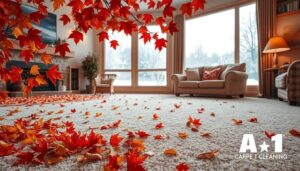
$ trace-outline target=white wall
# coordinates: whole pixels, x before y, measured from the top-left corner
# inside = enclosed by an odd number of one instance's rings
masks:
[[[82,60],[90,53],[90,54],[94,52],[94,33],[91,29],[88,33],[84,34],[84,38],[83,42],[80,42],[76,45],[72,39],[66,41],[70,44],[69,46],[70,50],[74,53],[75,57],[75,58],[68,59],[66,66],[80,68],[80,90],[85,90],[85,87],[88,82],[84,77],[83,74],[81,67]],[[59,19],[62,14],[70,14],[71,10],[72,9],[66,6],[55,11],[53,11],[52,4],[53,3],[48,0],[47,0],[45,5],[48,7],[48,11],[57,15],[57,38],[63,39],[67,39],[71,31],[75,28],[74,23],[70,23],[64,26],[63,25],[63,24]]]

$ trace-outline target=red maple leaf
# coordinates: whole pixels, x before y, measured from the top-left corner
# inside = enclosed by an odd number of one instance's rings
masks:
[[[70,23],[70,18],[65,14],[61,15],[61,16],[59,20],[63,22],[63,25],[65,25],[69,23]]]
[[[188,171],[189,170],[189,166],[187,164],[183,163],[179,163],[176,167],[176,170],[179,171]]]
[[[192,7],[193,7],[195,12],[196,12],[200,9],[204,9],[204,5],[206,2],[206,0],[192,0],[191,4],[192,2]]]
[[[164,127],[163,124],[164,123],[159,122],[161,123],[159,123],[156,125],[155,126],[156,129],[160,129]]]
[[[145,171],[145,170],[142,165],[143,163],[147,158],[147,156],[145,155],[140,155],[138,151],[136,150],[131,150],[133,151],[129,151],[126,155],[127,165],[127,170],[130,171]]]
[[[105,40],[105,39],[109,40],[109,36],[107,32],[105,31],[101,31],[103,32],[98,33],[99,41],[101,42]]]
[[[115,49],[117,48],[118,45],[119,47],[119,44],[117,40],[111,40],[110,42],[110,46]]]
[[[34,56],[31,50],[22,50],[20,53],[20,57],[24,58],[24,60],[27,64],[31,61],[30,60],[34,58]]]
[[[59,53],[60,55],[64,57],[66,54],[66,52],[70,52],[70,50],[68,46],[70,45],[67,43],[64,43],[56,45],[55,49],[55,53]]]
[[[145,13],[147,14],[143,14],[143,18],[142,19],[146,25],[147,24],[149,23],[153,20],[153,16],[151,14]]]
[[[51,83],[56,86],[56,81],[57,79],[61,80],[62,79],[62,75],[61,72],[58,72],[58,65],[53,65],[55,66],[50,67],[46,73],[47,78],[51,80],[49,81],[53,82]]]
[[[29,152],[22,152],[18,154],[17,157],[18,159],[15,164],[17,165],[20,164],[29,164],[32,160],[34,156],[33,153]]]
[[[73,38],[76,45],[77,44],[78,44],[79,41],[83,41],[83,34],[80,32],[76,30],[73,30],[71,34],[70,34],[68,38],[71,39],[69,38]]]
[[[168,29],[171,35],[173,35],[174,32],[178,32],[178,28],[177,30],[176,25],[173,21],[171,21],[168,26]]]
[[[183,15],[187,14],[187,15],[191,17],[192,13],[192,9],[191,4],[190,2],[186,3],[185,3],[181,5],[180,9]]]
[[[22,77],[21,79],[21,74],[23,71],[20,67],[12,66],[11,70],[9,72],[11,83],[15,83],[16,82],[21,81]]]
[[[142,38],[144,42],[146,45],[146,43],[151,41],[151,37],[150,33],[145,32],[143,33],[142,34],[140,38],[141,40]]]
[[[155,42],[155,49],[158,49],[160,51],[164,48],[168,47],[167,46],[166,42],[167,44],[167,40],[163,39],[165,38],[159,38],[161,39],[156,39]]]
[[[270,132],[266,131],[264,132],[266,136],[270,139],[277,134],[274,132]]]
[[[119,136],[119,134],[113,134],[110,138],[110,144],[112,147],[116,147],[120,145],[119,144],[124,138]]]
[[[169,5],[165,6],[165,7],[163,11],[163,15],[166,19],[167,16],[172,17],[173,17],[173,13],[175,9],[176,11],[176,8],[172,7],[174,6]]]
[[[135,133],[141,138],[146,138],[151,135],[149,135],[149,134],[143,131],[139,130],[139,131]]]

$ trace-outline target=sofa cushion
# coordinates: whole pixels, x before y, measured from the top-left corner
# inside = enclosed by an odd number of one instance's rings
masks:
[[[203,81],[199,82],[199,88],[224,88],[225,82],[224,80],[206,80],[208,81]]]
[[[178,83],[178,87],[183,88],[198,88],[199,86],[200,81],[181,81]]]
[[[199,70],[198,68],[187,68],[185,71],[187,78],[188,81],[200,81],[200,77]]]
[[[222,70],[221,69],[223,68],[215,68],[217,69],[209,70],[204,69],[203,74],[202,80],[218,80]]]
[[[240,63],[242,64],[227,65],[226,69],[221,73],[220,78],[221,80],[225,80],[225,78],[226,74],[230,71],[235,71],[246,72],[246,64],[244,63]]]
[[[287,72],[282,74],[281,74],[278,76],[277,76],[275,81],[275,85],[277,88],[286,89],[287,84],[286,86],[287,78]]]

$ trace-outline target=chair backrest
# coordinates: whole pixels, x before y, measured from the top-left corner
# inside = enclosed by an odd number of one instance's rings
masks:
[[[300,101],[300,60],[297,60],[293,62],[288,69],[287,83],[288,94],[290,101]]]

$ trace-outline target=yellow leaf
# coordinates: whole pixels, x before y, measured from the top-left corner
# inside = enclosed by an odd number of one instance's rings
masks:
[[[43,77],[43,75],[40,75],[35,78],[35,79],[39,86],[42,85],[46,85],[47,83],[47,82]]]
[[[40,67],[39,69],[38,65],[32,65],[31,69],[30,70],[30,74],[35,75],[39,75],[40,74],[39,71]]]
[[[41,60],[43,61],[45,65],[52,64],[52,59],[51,55],[44,53],[41,55]]]
[[[176,150],[172,148],[165,150],[164,153],[165,155],[170,156],[176,156],[177,154]]]
[[[13,31],[13,35],[17,38],[21,35],[23,35],[23,33],[19,27],[15,27]]]
[[[64,1],[65,0],[54,0],[53,3],[53,7],[54,11],[61,7],[62,5],[63,7]]]

